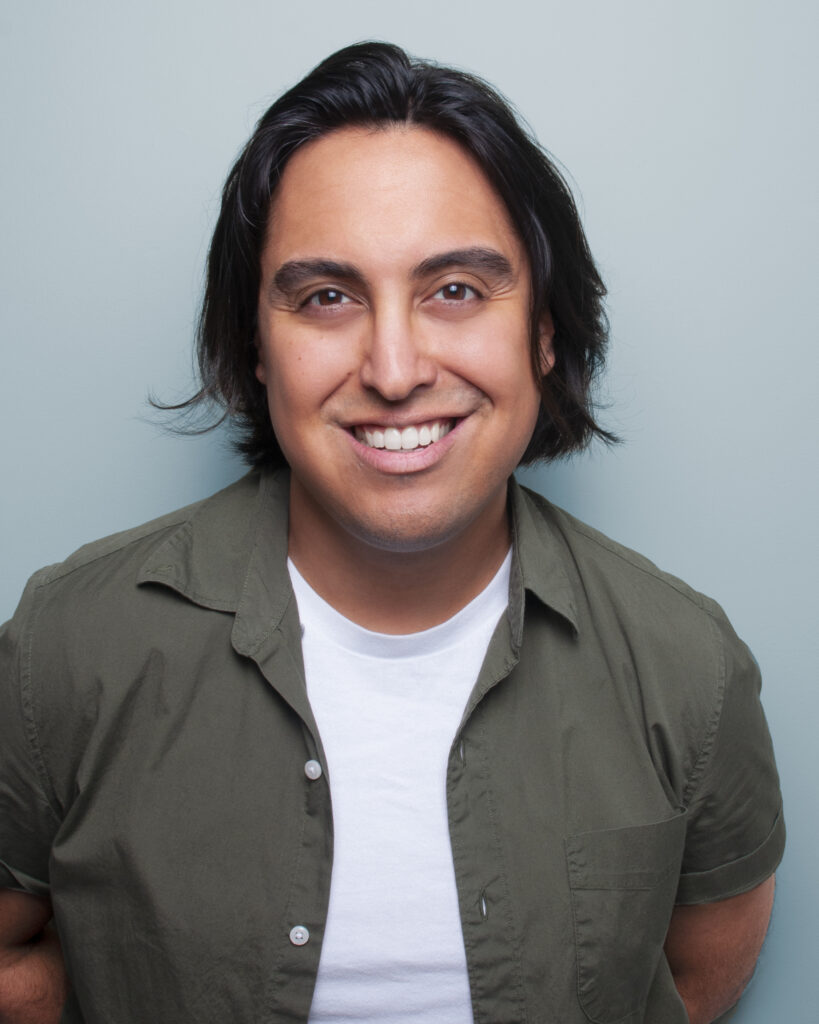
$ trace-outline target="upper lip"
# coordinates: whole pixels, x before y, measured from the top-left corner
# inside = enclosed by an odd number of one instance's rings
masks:
[[[396,415],[374,413],[370,416],[357,418],[342,423],[345,429],[351,430],[357,427],[392,428],[402,431],[408,427],[418,427],[425,424],[448,421],[456,422],[466,417],[469,413],[448,414],[430,413],[432,414]]]

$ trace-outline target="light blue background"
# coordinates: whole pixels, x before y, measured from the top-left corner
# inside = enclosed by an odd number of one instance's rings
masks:
[[[780,762],[790,834],[771,931],[754,984],[733,1019],[744,1024],[814,1022],[819,998],[817,768],[816,436],[817,338],[817,6],[813,3],[726,0],[504,3],[416,0],[405,5],[358,0],[297,5],[255,0],[5,1],[0,14],[0,92],[2,96],[0,274],[3,572],[0,581],[0,619],[10,614],[28,573],[96,536],[126,527],[209,493],[243,471],[218,436],[185,440],[162,434],[144,400],[149,389],[166,399],[186,396],[191,387],[190,344],[207,244],[225,171],[270,99],[336,47],[367,37],[390,38],[416,53],[478,71],[502,89],[572,175],[592,245],[609,286],[613,339],[605,418],[628,442],[528,476],[550,498],[721,600],[763,666],[768,714]]]

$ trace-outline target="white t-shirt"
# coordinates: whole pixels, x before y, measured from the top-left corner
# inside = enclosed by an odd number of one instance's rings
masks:
[[[450,748],[494,629],[507,606],[511,552],[487,588],[449,621],[419,633],[395,636],[369,632],[342,616],[312,590],[292,563],[288,563],[303,628],[303,648],[308,694],[325,750],[334,821],[334,856],[329,910],[310,1022],[314,1024],[349,1022],[467,1024],[473,1019],[449,836],[445,786]]]

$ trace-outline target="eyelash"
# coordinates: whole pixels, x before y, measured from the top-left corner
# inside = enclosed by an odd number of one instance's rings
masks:
[[[475,299],[479,299],[483,297],[481,293],[473,286],[463,282],[453,281],[442,286],[433,294],[435,295],[444,292],[448,289],[453,288],[462,290],[472,293],[471,296],[466,296],[462,299],[456,299],[452,297],[443,296],[443,301],[448,302],[461,302],[470,301],[470,298]]]

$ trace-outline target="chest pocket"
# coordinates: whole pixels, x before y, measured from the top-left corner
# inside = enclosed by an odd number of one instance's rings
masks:
[[[578,997],[587,1019],[595,1024],[639,1024],[660,957],[675,899],[685,840],[685,814],[662,822],[624,828],[589,832],[571,836],[565,842],[575,933]]]

